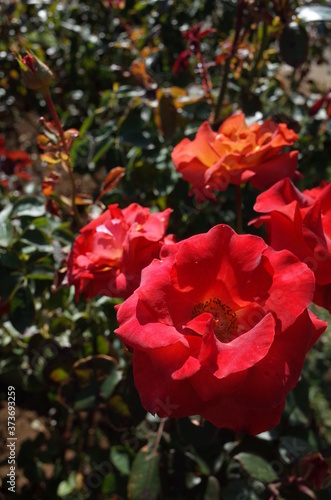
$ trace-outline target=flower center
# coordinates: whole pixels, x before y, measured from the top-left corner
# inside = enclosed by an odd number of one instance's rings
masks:
[[[238,332],[237,323],[237,317],[235,312],[227,305],[223,303],[217,298],[211,298],[204,302],[201,302],[195,305],[192,312],[192,319],[205,312],[211,313],[213,316],[213,327],[215,336],[222,342],[226,343],[231,341],[235,336],[236,338]]]

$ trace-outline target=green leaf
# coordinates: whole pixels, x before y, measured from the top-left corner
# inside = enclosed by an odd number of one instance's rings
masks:
[[[130,475],[130,459],[128,450],[126,447],[119,445],[115,446],[113,446],[110,451],[110,457],[111,461],[118,471],[122,474],[126,476]]]
[[[105,494],[110,494],[115,492],[116,490],[116,476],[113,474],[108,474],[104,479],[102,485],[102,493]]]
[[[128,485],[128,496],[129,500],[157,500],[159,497],[160,488],[159,465],[159,456],[156,454],[151,452],[146,444],[137,454],[133,463]]]
[[[6,302],[10,297],[13,292],[14,292],[15,288],[18,288],[20,283],[22,283],[24,278],[20,275],[15,273],[16,274],[10,274],[6,272],[4,268],[0,270],[1,274],[0,287],[0,294],[3,302]]]
[[[107,138],[107,139],[101,141],[96,148],[96,152],[93,157],[92,159],[92,163],[97,163],[100,158],[114,145],[114,140],[112,137],[111,139]]]
[[[195,461],[199,468],[199,472],[200,474],[208,476],[210,473],[210,469],[206,462],[200,457],[197,454],[197,453],[186,452],[185,455],[186,456],[190,458],[191,460]]]
[[[95,117],[94,113],[92,113],[86,118],[80,128],[79,133],[79,138],[82,138],[85,134],[92,124]]]
[[[135,4],[134,8],[136,12],[138,12],[156,3],[159,0],[141,0]]]
[[[128,406],[120,395],[113,395],[108,402],[108,407],[112,413],[112,418],[114,419],[115,418],[113,414],[115,414],[121,421],[125,418],[130,417],[130,411]]]
[[[77,394],[77,399],[75,403],[74,404],[74,409],[77,410],[85,410],[93,408],[96,406],[96,391],[94,387],[91,386],[85,389],[84,389]]]
[[[67,371],[60,367],[54,370],[50,373],[50,378],[55,382],[61,382],[64,380],[68,379],[69,375]]]
[[[122,377],[122,372],[118,370],[117,360],[111,357],[102,355],[97,355],[93,356],[89,356],[76,362],[72,367],[69,377],[62,385],[59,392],[59,398],[65,404],[78,410],[88,409],[93,407],[103,400],[107,400]]]
[[[35,269],[25,277],[29,278],[27,279],[44,280],[51,280],[51,282],[54,278],[54,272],[52,269],[43,267],[39,267]]]
[[[203,499],[204,500],[214,500],[218,498],[220,498],[220,486],[218,481],[216,477],[212,476],[208,477],[207,485]]]
[[[97,346],[97,350],[98,354],[108,354],[109,350],[109,343],[106,338],[102,335],[98,335],[96,340]]]
[[[13,232],[13,227],[10,221],[0,221],[0,247],[6,247],[9,245],[12,238]]]
[[[45,206],[43,201],[35,197],[26,197],[19,200],[15,203],[13,208],[12,215],[17,217],[28,216],[34,218],[40,217],[45,215],[46,211]]]
[[[71,472],[68,479],[60,482],[57,489],[57,495],[62,498],[70,494],[76,487],[76,474],[75,472]]]
[[[67,224],[62,224],[53,231],[53,236],[63,242],[71,244],[74,240],[74,236]]]
[[[273,469],[266,460],[259,456],[251,453],[242,452],[233,457],[238,461],[242,467],[252,478],[256,479],[265,483],[270,483],[275,482],[279,479],[277,475]]]
[[[222,499],[231,500],[261,500],[262,496],[255,493],[253,489],[253,485],[248,483],[248,481],[241,479],[237,479],[235,480],[229,481],[226,487],[222,489]]]
[[[86,158],[91,154],[90,151],[93,145],[90,140],[88,136],[85,137],[76,139],[73,144],[70,151],[70,157],[73,167],[75,167],[84,159],[86,162]]]
[[[46,245],[50,244],[50,238],[42,231],[38,229],[27,229],[23,234],[21,239],[30,242],[28,243],[33,243],[39,246]]]
[[[0,255],[0,264],[9,269],[19,269],[20,265],[20,261],[16,254],[11,251],[9,251],[5,253]]]
[[[108,399],[111,395],[118,383],[122,378],[122,373],[118,370],[116,364],[112,370],[112,373],[101,383],[100,388],[100,392],[104,399]]]
[[[311,447],[305,440],[295,436],[284,436],[280,438],[279,448],[279,452],[283,462],[286,463],[293,463],[294,460],[298,460],[313,450]]]
[[[312,5],[308,6],[302,7],[296,9],[296,13],[298,18],[303,21],[308,22],[327,22],[331,21],[331,8],[327,6],[317,5]]]
[[[8,220],[10,214],[13,206],[12,204],[8,202],[5,207],[0,213],[0,225]]]
[[[13,326],[22,334],[25,330],[25,329],[32,325],[34,320],[35,312],[34,302],[32,294],[29,288],[22,286],[17,289],[10,302],[10,309],[9,318]]]

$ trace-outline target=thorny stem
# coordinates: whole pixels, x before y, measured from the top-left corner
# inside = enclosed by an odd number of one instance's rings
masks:
[[[231,60],[234,55],[236,51],[240,33],[241,30],[243,13],[245,5],[245,0],[237,0],[237,14],[236,21],[235,34],[230,54],[228,58],[226,59],[224,67],[223,76],[221,80],[220,89],[214,113],[213,120],[214,124],[219,118],[227,86],[230,68]]]
[[[238,234],[242,234],[243,232],[242,213],[242,202],[241,189],[240,185],[235,185],[236,191],[236,203],[237,223],[237,230]]]
[[[57,113],[53,103],[52,97],[47,89],[43,94],[45,100],[48,108],[52,116],[56,128],[59,133],[62,143],[65,154],[66,152],[67,158],[65,161],[71,184],[72,188],[71,190],[72,192],[72,208],[74,215],[75,220],[78,228],[84,227],[76,205],[76,188],[72,165],[70,159],[70,153],[65,139],[64,132]]]
[[[155,456],[157,453],[158,448],[163,432],[165,423],[167,420],[167,418],[163,418],[160,420],[160,424],[158,429],[156,438],[153,449],[152,454],[153,455]]]
[[[205,62],[202,55],[201,49],[199,44],[198,50],[196,55],[198,62],[198,68],[201,69],[201,74],[203,86],[208,95],[208,97],[213,108],[215,105],[214,96],[213,96],[211,83],[205,64]]]
[[[46,90],[43,94],[43,96],[45,100],[49,110],[51,114],[56,127],[59,133],[66,153],[68,152],[66,146],[66,140],[65,142],[64,132],[62,127],[57,113],[55,108],[50,94],[48,90]]]

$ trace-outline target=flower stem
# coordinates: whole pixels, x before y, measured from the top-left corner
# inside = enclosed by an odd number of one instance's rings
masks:
[[[241,188],[240,184],[235,186],[236,190],[236,203],[237,223],[237,230],[238,234],[242,234],[243,232],[242,213],[242,203]]]
[[[66,153],[68,152],[66,149],[66,143],[64,135],[64,132],[57,113],[55,108],[50,94],[48,90],[42,94],[46,102],[48,108],[52,116],[55,126],[58,131],[62,141],[64,149]]]
[[[235,54],[236,51],[242,24],[242,20],[245,4],[245,0],[237,0],[237,8],[236,23],[234,39],[232,45],[231,52],[229,56],[226,60],[224,66],[223,76],[221,80],[220,89],[214,113],[213,122],[217,122],[220,116],[221,111],[224,98],[227,88],[228,79],[230,70],[231,60]]]
[[[263,55],[263,53],[265,49],[267,41],[268,27],[266,22],[264,22],[262,26],[262,38],[258,53],[253,66],[250,76],[250,82],[253,82],[257,74],[259,69],[259,65]]]
[[[213,107],[215,106],[214,97],[212,91],[212,87],[211,83],[203,56],[202,54],[200,45],[199,45],[196,56],[197,57],[198,65],[198,69],[200,70],[202,81],[203,87],[211,106]]]
[[[157,455],[157,452],[160,441],[164,430],[165,423],[167,420],[167,418],[161,418],[160,421],[159,427],[157,433],[155,442],[153,448],[152,455],[155,456]]]
[[[83,227],[83,223],[79,214],[76,204],[76,186],[73,172],[73,168],[71,164],[70,157],[70,153],[65,139],[64,132],[57,113],[53,103],[52,97],[47,89],[43,94],[45,100],[48,108],[51,114],[56,128],[60,136],[62,144],[63,149],[67,156],[67,160],[65,160],[66,169],[69,175],[70,180],[72,189],[71,190],[71,203],[75,221],[78,227],[79,228]]]

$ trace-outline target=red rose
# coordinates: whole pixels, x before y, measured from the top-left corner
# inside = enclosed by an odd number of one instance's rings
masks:
[[[297,383],[306,354],[326,327],[326,323],[319,320],[307,310],[314,292],[314,277],[309,268],[288,251],[277,252],[267,246],[261,238],[250,235],[238,235],[227,225],[218,225],[205,234],[199,234],[176,244],[163,246],[159,260],[154,260],[143,272],[140,286],[130,298],[117,307],[119,327],[115,332],[133,352],[133,368],[136,387],[146,410],[161,417],[180,417],[199,414],[217,426],[255,434],[271,428],[278,423],[285,404],[286,395]]]
[[[311,268],[315,275],[316,287],[314,298],[315,303],[326,308],[331,312],[331,184],[324,182],[319,187],[301,192],[293,185],[289,179],[283,179],[268,190],[258,196],[254,209],[258,212],[265,212],[266,215],[261,216],[251,222],[257,226],[265,224],[268,235],[268,242],[275,250],[287,249],[294,253],[297,257]]]
[[[10,303],[6,301],[3,304],[1,297],[0,298],[0,317],[5,315],[10,313]]]
[[[175,147],[172,153],[172,159],[176,168],[182,175],[183,179],[191,183],[193,187],[189,194],[195,194],[198,201],[215,198],[213,191],[223,191],[231,184],[239,185],[250,180],[255,188],[262,189],[270,186],[282,178],[291,176],[295,173],[298,155],[297,151],[282,153],[282,149],[286,146],[290,146],[299,138],[293,130],[288,129],[286,124],[278,124],[268,120],[264,121],[262,125],[255,123],[250,126],[245,125],[245,114],[237,114],[227,119],[215,133],[206,121],[200,127],[194,140],[184,139]]]
[[[123,210],[119,209],[117,204],[108,205],[108,210],[84,227],[75,241],[68,259],[68,285],[75,285],[77,300],[82,292],[86,300],[98,295],[127,298],[139,286],[141,270],[149,264],[155,258],[159,256],[160,248],[163,243],[173,241],[171,236],[165,236],[171,209],[156,213],[150,213],[149,209],[136,204],[132,204]]]

